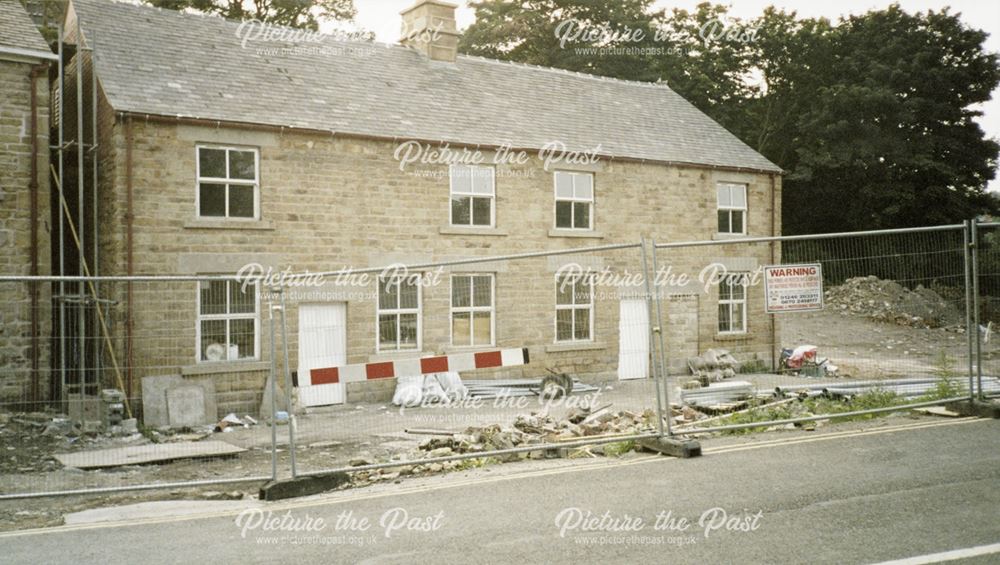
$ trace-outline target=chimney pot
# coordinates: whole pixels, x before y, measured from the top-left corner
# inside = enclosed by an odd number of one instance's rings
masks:
[[[432,60],[450,62],[455,62],[457,55],[457,47],[460,34],[457,30],[455,14],[458,5],[440,0],[418,0],[414,5],[401,12],[402,20],[402,36],[400,41],[402,45],[416,49]]]

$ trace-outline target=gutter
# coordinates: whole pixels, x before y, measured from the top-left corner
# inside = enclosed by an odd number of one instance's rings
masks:
[[[35,50],[11,47],[7,46],[0,46],[0,56],[5,55],[9,55],[22,58],[30,58],[42,61],[47,60],[54,61],[58,61],[58,56],[48,51]]]
[[[399,141],[403,140],[435,145],[448,145],[457,147],[487,150],[501,150],[501,145],[485,144],[478,144],[466,142],[427,139],[412,137],[386,136],[334,131],[290,126],[285,126],[194,117],[176,116],[125,111],[119,114],[151,122],[219,128],[224,127],[256,131],[264,131],[282,133],[293,133],[378,141]],[[783,170],[766,169],[712,165],[688,162],[618,156],[607,154],[597,154],[597,156],[611,161],[639,163],[650,163],[668,166],[760,174],[786,174]],[[537,152],[541,148],[533,147],[502,147],[511,151]]]

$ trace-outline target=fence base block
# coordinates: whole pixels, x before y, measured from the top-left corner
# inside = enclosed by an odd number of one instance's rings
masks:
[[[267,482],[260,488],[259,495],[260,500],[270,501],[312,495],[331,490],[349,482],[350,478],[345,472],[327,474],[276,480]]]
[[[988,402],[977,400],[973,401],[967,401],[955,402],[947,405],[947,408],[964,416],[972,416],[984,418],[1000,419],[1000,404],[993,402]]]
[[[701,447],[699,442],[695,440],[690,440],[676,439],[665,437],[641,438],[638,443],[644,450],[657,452],[666,455],[682,458],[689,458],[701,456]]]

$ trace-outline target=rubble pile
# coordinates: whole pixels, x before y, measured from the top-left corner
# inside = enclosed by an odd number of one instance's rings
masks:
[[[877,321],[919,328],[936,328],[959,324],[962,320],[962,315],[958,308],[944,299],[933,290],[919,285],[912,291],[891,280],[883,280],[874,276],[849,278],[842,285],[829,289],[825,294],[825,302],[827,306],[847,314],[865,317]]]
[[[699,356],[688,358],[688,365],[692,375],[696,377],[697,383],[693,383],[689,386],[706,386],[710,383],[734,377],[739,367],[739,362],[728,350],[720,349],[709,349]]]
[[[562,419],[543,413],[519,414],[510,426],[495,424],[472,427],[458,433],[440,432],[421,441],[416,451],[394,454],[388,462],[399,462],[400,466],[352,473],[355,486],[381,481],[391,481],[405,475],[435,473],[484,465],[488,458],[500,462],[550,457],[586,457],[615,455],[622,452],[615,448],[607,449],[607,445],[588,446],[565,451],[551,448],[500,455],[492,455],[487,452],[544,444],[552,445],[596,436],[609,437],[621,435],[621,441],[630,450],[629,435],[652,431],[656,425],[656,413],[651,408],[639,413],[626,410],[612,411],[609,405],[599,409],[573,408]],[[691,423],[708,418],[706,414],[687,406],[672,409],[674,423]],[[483,452],[483,459],[420,463],[420,460]],[[370,457],[358,457],[350,461],[351,466],[373,465],[377,461]]]
[[[72,420],[65,414],[46,412],[26,412],[12,413],[2,412],[0,418],[0,473],[26,473],[52,471],[62,467],[52,456],[53,453],[83,450],[104,446],[148,441],[140,434],[116,426],[114,432],[84,426]]]

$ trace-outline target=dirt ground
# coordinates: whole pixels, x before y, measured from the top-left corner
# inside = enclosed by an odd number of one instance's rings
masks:
[[[40,492],[226,479],[247,479],[247,482],[188,488],[183,487],[94,495],[79,495],[0,501],[0,531],[62,524],[63,515],[84,509],[154,500],[199,499],[234,499],[255,496],[263,478],[271,474],[270,431],[266,425],[239,428],[229,433],[213,433],[209,430],[191,430],[157,439],[163,442],[205,439],[220,440],[247,450],[237,455],[210,459],[182,459],[164,463],[86,470],[64,467],[52,458],[52,454],[150,443],[150,437],[139,434],[125,437],[45,435],[38,424],[21,415],[5,414],[0,421],[0,493]],[[460,431],[472,425],[510,424],[517,415],[546,410],[535,397],[509,405],[467,405],[440,409],[428,407],[402,410],[387,404],[350,405],[305,411],[296,418],[296,460],[299,471],[320,471],[362,462],[386,461],[395,455],[411,452],[428,436],[406,433],[414,428]],[[843,379],[931,375],[940,372],[943,354],[950,369],[960,375],[966,372],[962,361],[967,353],[966,335],[953,328],[922,328],[882,323],[829,310],[785,316],[781,321],[782,345],[786,347],[807,343],[819,346],[821,355],[840,366]],[[598,393],[548,406],[549,414],[560,418],[577,403],[611,404],[615,409],[641,411],[656,406],[651,381],[610,382]],[[289,476],[288,426],[278,426],[278,476]],[[736,379],[757,381],[761,387],[772,387],[775,379],[793,381],[801,377],[765,375],[739,375]],[[983,346],[984,371],[992,375],[997,351],[992,339]],[[671,395],[676,384],[686,377],[678,376],[668,382]],[[390,475],[377,480],[400,481],[407,477]],[[441,472],[461,468],[457,465],[444,465]]]
[[[924,328],[876,322],[836,311],[825,311],[803,313],[782,317],[780,324],[783,347],[805,344],[817,345],[821,356],[826,357],[840,367],[842,376],[858,378],[901,377],[936,375],[941,366],[942,353],[950,370],[962,376],[967,372],[965,363],[968,353],[967,333],[960,327]],[[996,340],[991,339],[981,345],[984,373],[995,374],[998,346]]]

